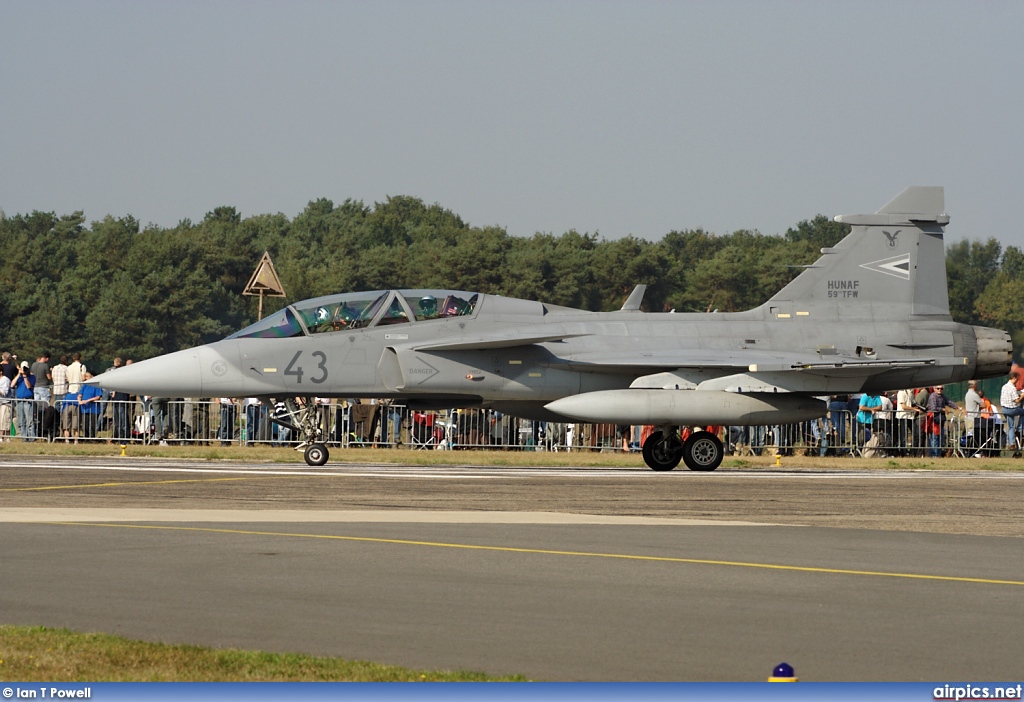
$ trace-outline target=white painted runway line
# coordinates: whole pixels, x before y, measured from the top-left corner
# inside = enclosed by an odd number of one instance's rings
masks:
[[[544,512],[388,510],[243,510],[219,509],[101,508],[0,508],[0,523],[141,522],[190,523],[420,523],[447,524],[640,525],[683,526],[778,526],[770,524],[739,521],[580,514]]]
[[[643,467],[636,468],[448,465],[416,466],[389,464],[336,464],[314,469],[300,464],[290,467],[285,464],[220,464],[127,459],[109,461],[66,463],[62,460],[0,460],[0,467],[43,469],[47,467],[81,470],[122,471],[144,473],[181,473],[276,476],[340,476],[386,478],[465,479],[540,478],[612,478],[646,476],[652,479],[714,479],[719,476],[731,478],[821,480],[848,479],[915,479],[930,478],[963,479],[1024,480],[1024,471],[955,471],[924,469],[902,470],[832,470],[796,469],[788,470],[751,468],[739,470],[729,469],[706,473],[683,470],[655,473]]]

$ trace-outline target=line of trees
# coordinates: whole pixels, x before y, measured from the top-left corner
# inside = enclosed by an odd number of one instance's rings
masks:
[[[745,230],[719,236],[699,229],[670,232],[655,243],[630,236],[611,241],[573,231],[557,236],[541,232],[529,238],[509,236],[502,227],[470,227],[455,212],[401,195],[371,206],[350,199],[338,205],[327,199],[314,200],[293,220],[280,213],[241,217],[234,207],[217,207],[198,224],[184,219],[174,228],[143,227],[131,216],[87,222],[82,211],[65,216],[35,211],[28,215],[0,216],[0,282],[3,292],[0,314],[0,347],[30,359],[46,348],[56,355],[78,351],[101,367],[116,355],[140,359],[218,339],[255,320],[256,300],[240,295],[264,249],[270,252],[289,298],[267,298],[264,313],[294,301],[337,292],[394,288],[452,288],[519,297],[592,310],[616,310],[636,283],[649,284],[644,306],[648,311],[736,311],[760,305],[817,257],[820,248],[835,245],[849,229],[819,214],[776,237]],[[961,241],[946,248],[952,315],[958,321],[1010,330],[1017,351],[1024,340],[1024,252],[991,239],[986,242]]]

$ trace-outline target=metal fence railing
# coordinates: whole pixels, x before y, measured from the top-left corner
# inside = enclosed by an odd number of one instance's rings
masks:
[[[146,399],[126,402],[106,400],[87,408],[60,402],[52,406],[30,400],[0,401],[0,439],[83,442],[254,445],[291,446],[299,442],[289,429],[270,419],[281,408],[243,400]],[[484,449],[550,451],[638,451],[654,427],[531,421],[484,409],[413,411],[402,404],[332,400],[317,406],[323,435],[329,446],[398,446],[420,449]],[[924,413],[904,418],[895,412],[876,411],[868,423],[860,422],[855,411],[831,411],[822,419],[787,425],[715,428],[729,453],[740,455],[791,454],[797,452],[821,456],[980,456],[997,454],[1007,441],[1004,418],[995,412],[971,418],[961,411],[931,417]]]
[[[964,412],[936,413],[935,417],[924,413],[900,418],[897,412],[875,411],[869,422],[858,421],[857,413],[844,410],[830,412],[825,418],[796,424],[761,427],[729,427],[728,447],[735,453],[757,455],[767,452],[786,455],[798,451],[821,456],[895,457],[900,456],[929,457],[954,456],[968,457],[998,455],[1008,440],[1004,427],[1003,417],[998,414],[968,418]],[[1016,447],[1019,451],[1020,437],[1016,437]]]

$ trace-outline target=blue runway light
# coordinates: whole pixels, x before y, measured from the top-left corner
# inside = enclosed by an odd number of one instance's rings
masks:
[[[774,668],[772,675],[768,678],[768,682],[798,682],[799,680],[795,675],[793,667],[786,662],[782,662]]]

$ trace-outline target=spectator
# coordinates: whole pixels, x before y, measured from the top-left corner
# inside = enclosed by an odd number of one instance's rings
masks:
[[[83,378],[86,368],[81,362],[81,355],[78,351],[73,354],[73,361],[66,373],[68,385],[67,394],[77,395],[80,391]]]
[[[68,391],[67,373],[68,369],[68,356],[62,355],[59,363],[51,368],[51,374],[53,383],[52,387],[53,391],[53,405],[59,409],[62,402]]]
[[[976,380],[971,380],[968,384],[968,389],[965,395],[964,401],[966,414],[965,418],[966,424],[966,431],[975,440],[975,446],[979,446],[983,442],[982,435],[981,418],[982,398],[978,391],[978,384]]]
[[[918,450],[914,454],[918,456],[923,457],[928,454],[928,435],[926,431],[926,424],[928,424],[927,409],[928,398],[931,392],[930,387],[923,387],[916,390],[914,397],[914,405],[920,409],[916,420],[915,433],[915,446]]]
[[[899,390],[897,395],[896,412],[898,437],[897,441],[900,447],[902,455],[908,455],[910,447],[916,445],[915,439],[919,434],[916,430],[917,419],[922,410],[914,404],[914,390],[910,389]]]
[[[191,436],[186,437],[199,442],[203,445],[207,445],[208,440],[213,438],[210,421],[210,414],[211,398],[199,398],[191,403],[191,407],[192,411],[190,428]]]
[[[246,428],[245,445],[252,445],[254,441],[257,441],[261,425],[262,402],[257,398],[251,397],[245,399],[245,410]]]
[[[865,393],[861,397],[858,404],[858,410],[856,418],[858,425],[858,446],[863,447],[871,437],[874,428],[875,410],[879,410],[882,406],[882,400],[880,396]]]
[[[110,394],[110,403],[112,407],[111,415],[112,419],[112,442],[123,442],[131,439],[131,411],[136,397],[124,392],[115,391]]]
[[[65,443],[67,443],[73,438],[74,443],[78,444],[80,433],[80,417],[78,401],[78,394],[66,393],[59,409],[61,416],[61,427]]]
[[[381,400],[381,420],[381,430],[380,434],[382,443],[390,444],[396,448],[401,443],[402,416],[400,407],[393,404],[393,401],[389,399]]]
[[[1024,368],[1015,362],[1012,362],[1010,372],[1013,373],[1017,373],[1017,378],[1015,382],[1015,387],[1019,392],[1024,393]]]
[[[163,397],[152,397],[151,402],[153,416],[154,438],[162,446],[168,445],[166,440],[169,432],[169,405],[170,399]]]
[[[1007,383],[1002,386],[1000,396],[1000,403],[1007,430],[1006,446],[1016,449],[1016,432],[1017,418],[1024,414],[1024,409],[1021,405],[1021,393],[1017,386],[1020,374],[1015,370],[1011,370]]]
[[[625,454],[629,452],[630,425],[615,425],[615,438],[617,446],[621,448]],[[535,436],[535,443],[536,441],[536,434]]]
[[[36,380],[34,388],[34,398],[37,403],[45,403],[48,407],[52,398],[52,377],[50,367],[50,353],[47,351],[43,351],[40,356],[31,366],[31,373],[35,376]]]
[[[2,373],[0,373],[0,441],[10,441],[10,431],[12,424],[12,414],[11,399],[12,395],[10,379]]]
[[[977,392],[981,401],[981,406],[978,419],[976,422],[976,431],[975,438],[977,448],[983,448],[990,454],[998,450],[998,438],[999,434],[994,433],[996,429],[995,424],[993,405],[982,390],[978,388]]]
[[[504,443],[504,429],[503,414],[489,409],[488,416],[490,443],[495,445],[500,446]],[[567,430],[567,440],[566,445],[570,451],[575,433],[575,425],[569,424]]]
[[[180,440],[188,438],[186,435],[186,427],[184,417],[186,405],[185,398],[171,398],[168,404],[168,440],[173,439]]]
[[[12,385],[19,373],[19,370],[16,362],[10,352],[3,352],[2,357],[2,362],[0,362],[0,371],[8,380]]]
[[[84,384],[94,376],[86,370],[83,375],[83,382],[80,386],[80,390],[77,396],[81,418],[81,431],[83,438],[95,439],[101,410],[102,390],[94,385]]]
[[[354,404],[351,404],[349,410],[349,431],[353,438],[360,443],[369,443],[372,439],[372,432],[376,427],[376,423],[374,419],[376,415],[376,405],[357,399]]]
[[[220,419],[218,432],[218,436],[223,446],[228,446],[234,437],[236,418],[236,406],[232,398],[219,398],[220,408]]]
[[[892,447],[893,439],[894,403],[887,393],[882,393],[880,396],[881,403],[880,410],[875,412],[875,418],[874,429],[876,433],[880,433],[884,435],[884,445],[888,448]]]
[[[272,420],[270,421],[272,446],[287,446],[291,436],[291,429]],[[269,417],[274,418],[283,419],[287,421],[289,418],[289,412],[287,404],[284,400],[276,399],[273,403]]]
[[[111,443],[120,443],[131,439],[131,414],[130,410],[134,402],[135,397],[126,392],[115,391],[108,394],[104,393],[111,406],[112,436]],[[122,360],[118,357],[114,357],[112,367],[105,372],[113,371],[122,366]]]
[[[27,441],[34,441],[35,435],[35,428],[34,419],[35,411],[34,392],[35,378],[31,373],[28,361],[22,361],[19,372],[13,383],[15,397],[17,405],[17,430],[20,437]]]
[[[928,432],[931,458],[941,457],[945,444],[945,412],[946,408],[960,409],[958,405],[949,400],[943,393],[944,387],[940,385],[934,387],[928,399],[926,421],[931,421]]]
[[[133,421],[132,426],[133,434],[133,438],[148,444],[153,440],[153,432],[154,426],[153,422],[152,399],[149,395],[137,396],[137,404],[133,409]]]
[[[31,374],[37,379],[33,390],[35,405],[34,410],[35,414],[34,423],[37,435],[43,436],[44,410],[51,405],[52,393],[52,379],[50,369],[50,355],[48,351],[43,351],[39,357],[31,366]]]
[[[848,455],[849,451],[846,447],[847,413],[847,406],[850,398],[846,396],[835,395],[830,398],[828,405],[829,415],[828,414],[830,428],[835,432],[834,441],[831,442],[837,455]]]

